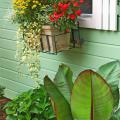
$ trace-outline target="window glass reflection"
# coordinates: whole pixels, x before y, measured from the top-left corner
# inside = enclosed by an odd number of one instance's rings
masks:
[[[85,0],[85,2],[81,7],[82,10],[84,14],[92,14],[92,0]]]

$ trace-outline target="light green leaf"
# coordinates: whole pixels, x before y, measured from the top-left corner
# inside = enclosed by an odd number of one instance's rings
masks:
[[[17,120],[17,117],[12,115],[8,115],[6,119],[7,120]]]
[[[60,92],[54,83],[46,76],[44,79],[44,84],[47,91],[49,95],[54,103],[55,110],[56,114],[57,120],[73,120],[70,107],[68,102],[67,101]]]
[[[119,99],[119,88],[120,74],[120,61],[112,61],[114,62],[110,62],[106,64],[101,66],[98,71],[98,72],[107,82],[111,87],[113,96],[114,96],[114,105],[116,108],[117,109],[118,109]]]
[[[15,114],[16,111],[11,108],[7,108],[6,111],[7,114]]]
[[[87,70],[80,73],[80,74],[76,80],[72,91],[71,102],[71,107],[74,119],[79,120],[107,120],[109,119],[113,109],[113,98],[110,87],[108,85],[105,81],[100,75],[95,72],[91,70]]]

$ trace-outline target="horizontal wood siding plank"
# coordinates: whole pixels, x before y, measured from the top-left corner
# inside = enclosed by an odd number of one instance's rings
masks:
[[[7,97],[11,99],[15,98],[16,96],[20,94],[20,93],[14,91],[7,88],[5,90],[5,97]]]
[[[0,19],[0,27],[1,29],[5,29],[17,31],[17,27],[18,28],[16,24],[13,24],[11,20],[4,19]],[[6,27],[7,25],[7,29]]]
[[[57,72],[58,68],[60,64],[65,64],[71,67],[72,71],[74,72],[74,76],[77,76],[78,75],[80,71],[87,69],[87,68],[79,66],[72,64],[62,62],[64,63],[62,63],[59,61],[49,59],[43,58],[41,58],[41,63],[40,61],[41,65],[41,69],[49,70],[50,71]],[[0,64],[1,62],[0,67],[11,70],[16,72],[21,71],[23,74],[28,75],[29,75],[28,70],[27,68],[23,66],[19,66],[18,63],[19,62],[9,60],[9,59],[0,58]],[[48,62],[48,63],[46,67],[46,62]],[[43,73],[41,71],[40,69],[40,73]],[[54,63],[54,67],[53,65]]]
[[[35,81],[31,80],[29,76],[27,75],[23,75],[25,74],[21,75],[17,72],[7,69],[0,67],[0,77],[5,78],[9,80],[17,82],[22,84],[28,86],[32,87],[36,85]]]
[[[13,15],[13,9],[12,11],[11,6],[8,5],[10,4],[6,3],[7,4],[8,4],[6,7],[2,7],[2,9],[0,6],[0,19],[11,19],[12,13]]]
[[[90,68],[95,68],[95,69],[99,67],[101,65],[108,62],[112,61],[113,59],[106,58],[95,56],[89,55],[87,54],[73,53],[69,51],[68,53],[66,50],[66,52],[58,54],[59,55],[51,55],[43,53],[42,52],[41,57],[45,57],[47,59],[51,59],[67,63],[74,64],[79,66],[79,65],[83,67]]]
[[[0,38],[8,39],[9,41],[9,39],[12,40],[16,41],[17,38],[16,35],[17,32],[12,30],[4,29],[0,28]]]
[[[114,45],[120,45],[120,32],[106,31],[97,30],[89,29],[83,29],[81,28],[80,30],[81,34],[81,38],[82,38],[86,41],[94,42],[99,43],[109,44]]]
[[[16,60],[15,57],[16,51],[6,49],[0,48],[0,57],[12,60]]]
[[[40,53],[41,55],[41,59],[44,58],[48,59],[55,60],[66,63],[73,64],[84,67],[89,68],[96,68],[105,63],[109,61],[111,61],[114,59],[105,58],[92,55],[86,54],[77,53],[76,51],[76,53],[71,51],[67,51],[63,53],[59,53],[58,55],[54,55],[42,53]],[[2,49],[1,57],[2,56],[3,58],[12,59],[10,60],[15,60],[13,52],[14,54],[15,52],[8,50],[4,50]]]
[[[13,41],[0,38],[1,39],[0,48],[2,48],[10,50],[14,50],[15,52],[16,48],[16,41]]]
[[[32,88],[32,87],[24,85],[25,84],[21,84],[17,82],[13,81],[12,80],[0,77],[0,82],[1,80],[0,84],[5,86],[5,87],[14,91],[20,93],[24,91],[26,91]]]

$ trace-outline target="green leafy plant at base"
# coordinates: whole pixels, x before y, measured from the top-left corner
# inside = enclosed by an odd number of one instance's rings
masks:
[[[120,62],[118,61],[114,61],[101,66],[98,71],[99,72],[95,72],[91,70],[86,70],[80,73],[75,81],[73,85],[72,78],[72,72],[69,67],[65,65],[61,65],[55,77],[54,82],[50,80],[48,76],[47,75],[44,79],[44,84],[47,91],[49,95],[54,103],[54,108],[56,115],[57,120],[120,120],[119,96],[119,92],[118,85],[120,78]]]
[[[6,120],[55,120],[55,118],[53,110],[51,104],[51,102],[47,94],[47,93],[42,85],[41,84],[40,88],[32,89],[26,92],[25,92],[18,96],[10,102],[9,103],[5,105],[7,117]]]

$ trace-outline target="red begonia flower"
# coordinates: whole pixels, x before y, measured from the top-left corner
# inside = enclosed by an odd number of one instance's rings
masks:
[[[63,11],[64,10],[68,9],[69,5],[70,4],[64,4],[62,7]]]
[[[75,14],[79,16],[81,15],[82,11],[81,10],[77,10],[76,12],[75,10]]]
[[[77,15],[71,14],[70,13],[69,17],[71,20],[75,20],[76,16]]]
[[[80,3],[84,3],[84,0],[80,0]]]
[[[78,2],[74,2],[73,5],[75,7],[80,7],[80,4]]]
[[[55,20],[58,20],[60,18],[59,14],[56,13],[58,12],[54,12],[54,16]]]
[[[60,7],[64,6],[63,5],[63,3],[59,2],[58,5]]]
[[[49,17],[50,21],[54,22],[54,18],[51,14]]]

